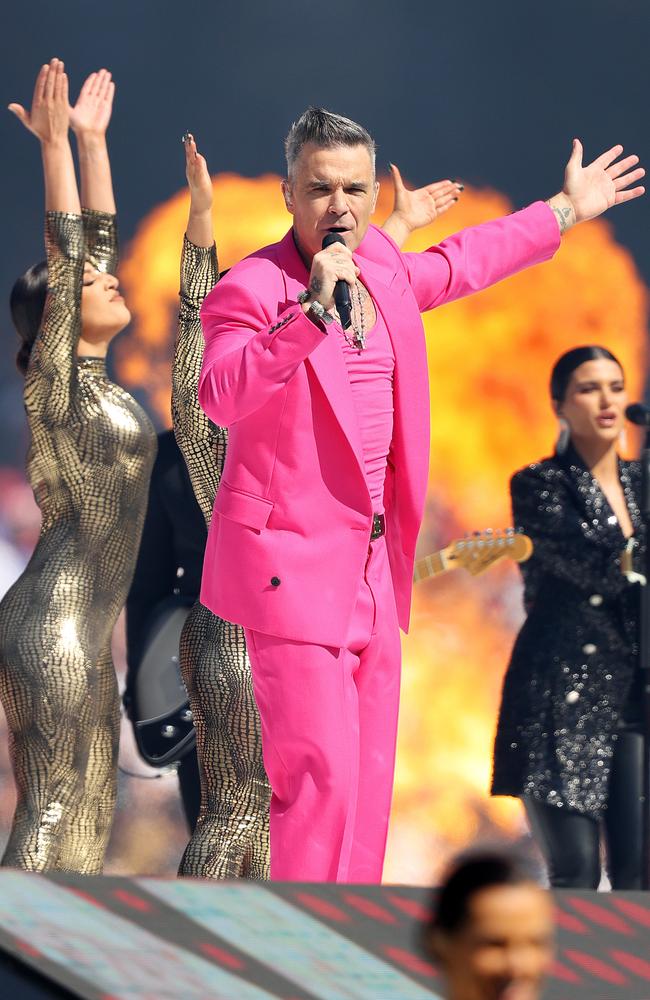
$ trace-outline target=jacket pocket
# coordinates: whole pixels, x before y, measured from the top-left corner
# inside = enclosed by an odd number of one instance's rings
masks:
[[[272,501],[231,488],[222,480],[217,491],[214,507],[214,511],[224,517],[247,526],[260,532],[266,525],[274,505]]]

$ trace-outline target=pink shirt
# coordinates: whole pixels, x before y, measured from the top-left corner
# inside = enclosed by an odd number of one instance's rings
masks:
[[[377,309],[377,322],[366,334],[366,347],[361,351],[347,341],[341,328],[336,326],[346,365],[359,425],[367,483],[375,513],[384,513],[383,497],[387,460],[392,438],[394,409],[393,402],[393,381],[395,362],[391,340],[383,317]],[[355,333],[351,327],[346,333],[352,341]]]

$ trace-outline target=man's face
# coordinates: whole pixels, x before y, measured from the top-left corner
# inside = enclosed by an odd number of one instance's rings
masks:
[[[376,201],[379,186],[375,180],[372,160],[368,149],[362,145],[322,148],[310,143],[303,147],[294,165],[292,177],[283,182],[282,188],[287,208],[294,218],[293,228],[303,255],[310,260],[322,247],[323,239],[328,232],[339,232],[350,250],[355,251],[365,236]]]
[[[538,1000],[543,979],[552,961],[552,905],[548,893],[532,883],[523,885],[486,887],[471,898],[466,922],[445,944],[443,958],[449,981],[451,997],[461,997],[465,1000]]]

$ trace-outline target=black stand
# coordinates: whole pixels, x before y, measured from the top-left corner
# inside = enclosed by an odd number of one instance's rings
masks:
[[[645,891],[650,889],[650,427],[646,426],[646,433],[644,445],[640,458],[642,473],[641,514],[645,532],[645,550],[643,570],[646,582],[640,588],[640,663],[643,697],[642,713],[643,721],[643,729],[642,820],[642,852],[641,865],[642,887]]]

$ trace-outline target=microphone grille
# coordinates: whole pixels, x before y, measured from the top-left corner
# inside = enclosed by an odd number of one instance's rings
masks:
[[[330,232],[325,235],[322,242],[322,249],[325,249],[331,245],[336,243],[340,243],[345,245],[345,241],[343,237],[340,233]]]
[[[642,426],[650,424],[650,408],[640,403],[629,404],[625,411],[626,418],[631,422]]]

